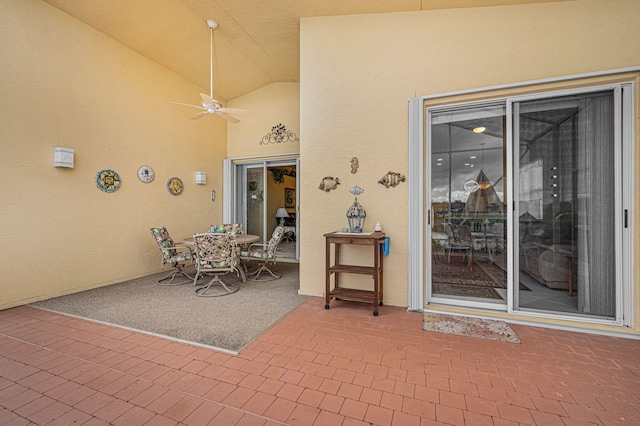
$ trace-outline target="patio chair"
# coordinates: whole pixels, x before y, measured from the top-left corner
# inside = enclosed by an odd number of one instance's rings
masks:
[[[197,273],[194,279],[194,283],[197,287],[195,291],[197,296],[206,297],[214,297],[228,295],[234,293],[240,289],[238,285],[234,283],[228,284],[223,282],[220,277],[234,271],[239,272],[238,265],[238,252],[235,235],[224,233],[203,233],[205,234],[194,234]],[[210,275],[213,274],[213,278],[207,283],[203,285],[197,285],[198,278],[202,275]],[[218,287],[218,291],[214,290]]]
[[[248,247],[241,250],[241,257],[245,260],[257,260],[260,262],[257,269],[246,274],[248,275],[252,281],[269,281],[281,278],[281,274],[273,272],[268,268],[268,264],[276,265],[277,259],[276,253],[278,246],[283,239],[284,231],[284,226],[277,226],[273,232],[270,240],[261,242],[252,243]],[[272,276],[270,277],[259,279],[262,272],[266,272]]]
[[[468,225],[454,225],[447,223],[445,225],[445,233],[447,237],[445,244],[445,248],[447,252],[448,271],[451,269],[451,253],[454,251],[464,251],[463,260],[468,257],[469,271],[472,271],[473,259],[473,253],[474,243],[471,231]]]
[[[185,245],[176,245],[164,226],[159,228],[151,228],[151,232],[162,255],[161,268],[168,264],[172,265],[173,269],[168,275],[157,282],[162,285],[181,285],[193,281],[194,278],[182,270],[186,266],[193,264],[194,257],[193,253],[189,247]],[[175,276],[179,274],[189,279],[189,281],[173,283]],[[168,283],[163,282],[170,279]]]

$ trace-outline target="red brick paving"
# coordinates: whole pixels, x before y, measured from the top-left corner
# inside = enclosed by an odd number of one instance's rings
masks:
[[[338,302],[326,311],[322,299],[312,298],[237,355],[27,307],[14,308],[0,312],[0,424],[95,425],[287,425],[462,425],[632,425],[640,423],[640,341],[518,325],[511,326],[522,341],[521,345],[421,331],[421,314],[386,306],[374,318],[365,304]]]

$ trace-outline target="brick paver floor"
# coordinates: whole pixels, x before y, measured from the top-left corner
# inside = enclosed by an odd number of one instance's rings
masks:
[[[327,311],[321,298],[311,298],[237,355],[28,307],[21,307],[0,311],[0,424],[87,425],[402,425],[450,424],[455,425],[640,425],[640,341],[519,325],[511,326],[521,339],[521,345],[421,331],[422,314],[384,305],[376,318],[368,305],[338,301]]]

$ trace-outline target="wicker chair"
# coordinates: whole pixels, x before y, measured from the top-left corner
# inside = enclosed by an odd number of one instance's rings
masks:
[[[235,234],[219,233],[194,234],[197,273],[193,282],[197,286],[195,292],[197,296],[208,297],[212,297],[228,295],[234,293],[239,289],[238,285],[234,283],[228,284],[223,282],[220,277],[231,272],[238,271],[238,251],[235,236]],[[213,278],[207,283],[203,285],[197,285],[198,278],[202,275],[210,275],[213,274]],[[215,287],[220,287],[223,291],[215,291]]]

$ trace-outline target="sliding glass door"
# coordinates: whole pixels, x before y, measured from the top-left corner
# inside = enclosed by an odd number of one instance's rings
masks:
[[[631,256],[632,251],[629,209],[633,202],[632,182],[622,176],[631,176],[633,152],[632,146],[633,93],[631,84],[611,85],[509,97],[488,101],[426,107],[426,132],[425,157],[428,161],[424,193],[427,198],[424,222],[426,228],[424,249],[428,263],[425,267],[427,303],[484,308],[529,315],[621,324],[630,324],[632,302]]]
[[[294,159],[249,161],[236,160],[232,165],[233,192],[234,196],[230,208],[230,220],[235,223],[241,223],[248,234],[258,235],[264,241],[269,240],[276,227],[280,225],[284,227],[284,238],[278,249],[278,258],[299,259],[298,240],[299,236],[297,198],[297,178],[298,160]]]
[[[517,305],[521,309],[546,311],[614,318],[616,314],[616,267],[618,257],[616,239],[616,157],[614,90],[514,102],[514,141],[517,151],[518,187],[519,259],[518,279],[529,287],[518,292]]]
[[[431,174],[430,178],[431,266],[431,297],[441,302],[469,306],[485,306],[500,305],[504,310],[507,302],[506,243],[508,224],[506,218],[505,139],[504,134],[505,108],[503,103],[494,105],[471,106],[438,112],[431,114],[430,141]]]

